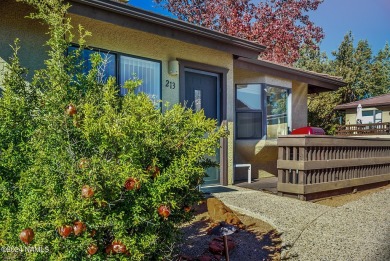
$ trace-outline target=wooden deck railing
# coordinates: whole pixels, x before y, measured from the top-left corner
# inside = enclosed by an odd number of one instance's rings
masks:
[[[336,131],[336,135],[341,136],[353,136],[374,135],[390,135],[390,122],[385,122],[387,123],[381,123],[363,124],[345,125],[339,126],[337,130]]]
[[[369,184],[385,182],[390,182],[390,139],[384,138],[353,137],[317,136],[315,135],[290,135],[278,137],[278,159],[277,163],[278,173],[278,192],[283,193],[296,195],[301,199],[306,200],[314,198],[320,193],[325,194],[324,192],[356,187]]]

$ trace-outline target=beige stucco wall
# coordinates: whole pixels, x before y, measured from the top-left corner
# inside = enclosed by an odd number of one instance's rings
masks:
[[[228,78],[230,85],[227,89],[232,89],[232,66],[233,60],[230,54],[199,46],[182,42],[175,40],[147,33],[126,28],[76,15],[72,15],[72,20],[74,24],[82,24],[87,30],[92,32],[92,36],[87,38],[87,42],[89,46],[100,48],[137,56],[158,60],[162,62],[162,99],[173,104],[179,102],[179,75],[173,76],[168,74],[168,62],[172,60],[181,59],[197,62],[229,69]],[[175,82],[176,88],[174,89],[166,88],[165,85],[166,80]]]
[[[377,107],[363,108],[363,112],[365,110],[371,110],[373,109],[382,111],[382,122],[390,122],[390,106],[384,106],[382,107]],[[345,114],[346,112],[345,119],[345,124],[348,125],[352,124],[356,124],[356,109],[346,109]]]
[[[292,88],[292,84],[291,80],[275,77],[268,75],[252,71],[248,71],[240,69],[236,69],[234,72],[234,84],[241,84],[260,83],[264,83],[270,85],[282,87],[291,89]]]
[[[1,37],[0,44],[0,86],[3,78],[5,64],[13,54],[13,51],[10,45],[13,45],[15,39],[19,38],[21,47],[19,51],[19,55],[22,66],[26,67],[30,72],[27,79],[31,79],[32,72],[43,67],[43,59],[46,54],[46,48],[43,46],[47,39],[45,34],[46,30],[44,26],[36,20],[28,19],[24,17],[30,14],[33,10],[28,6],[24,4],[18,3],[14,0],[2,0],[0,6],[0,33]]]
[[[291,116],[291,125],[292,130],[303,127],[307,126],[308,116],[307,108],[307,104],[308,84],[304,83],[293,81],[292,86],[292,100],[291,109],[292,107]]]
[[[349,125],[352,124],[356,124],[356,109],[347,109],[346,111],[345,120],[345,124]]]
[[[381,109],[382,111],[382,122],[390,122],[390,106],[386,107],[382,107],[378,109]]]

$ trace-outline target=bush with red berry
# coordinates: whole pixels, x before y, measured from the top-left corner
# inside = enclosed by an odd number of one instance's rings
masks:
[[[70,20],[64,19],[68,7],[58,0],[48,2],[36,0],[22,0],[38,8],[37,13],[31,16],[49,24],[48,56],[45,68],[34,73],[34,79],[28,84],[24,77],[26,71],[20,66],[17,53],[19,46],[15,45],[15,55],[11,61],[3,84],[5,90],[0,100],[0,138],[1,142],[0,171],[0,246],[15,246],[48,247],[48,251],[23,252],[9,253],[0,251],[0,259],[29,260],[170,260],[174,252],[173,247],[178,238],[178,226],[192,217],[191,207],[202,198],[197,188],[207,168],[214,165],[209,159],[215,152],[223,133],[214,120],[206,119],[202,111],[196,113],[179,105],[170,106],[154,102],[145,94],[135,94],[134,90],[139,86],[141,80],[130,80],[124,85],[130,92],[124,97],[119,96],[115,79],[110,78],[105,82],[101,81],[100,66],[104,62],[99,55],[91,57],[92,69],[86,74],[82,72],[78,51],[65,55],[71,34]],[[80,29],[81,49],[88,33]]]

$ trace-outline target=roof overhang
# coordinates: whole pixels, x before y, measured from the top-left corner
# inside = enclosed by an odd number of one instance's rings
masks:
[[[351,105],[347,104],[341,104],[343,105],[339,105],[335,107],[335,110],[340,110],[355,109],[356,111],[358,104]],[[389,103],[385,103],[383,104],[367,105],[362,106],[365,108],[385,107],[386,107],[390,106],[390,104]]]
[[[334,108],[337,110],[356,109],[359,104],[364,108],[386,107],[390,107],[390,94],[386,94],[378,96],[377,96],[348,103],[338,105]]]
[[[112,1],[102,0],[68,0],[71,4],[70,13],[118,25],[124,27],[150,33],[169,38],[230,53],[234,55],[251,58],[257,58],[260,53],[265,50],[265,46],[239,38],[231,36],[196,25],[144,10],[130,5]]]
[[[317,93],[327,91],[333,91],[338,89],[338,88],[346,85],[346,83],[334,77],[317,73],[307,71],[291,67],[285,66],[262,60],[258,60],[249,59],[241,57],[237,57],[234,62],[234,68],[238,68],[253,71],[278,77],[292,80],[307,83],[308,85],[308,93]]]

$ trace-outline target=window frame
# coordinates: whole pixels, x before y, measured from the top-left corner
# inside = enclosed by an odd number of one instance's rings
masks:
[[[287,118],[286,120],[288,128],[287,131],[291,128],[291,106],[292,99],[291,95],[292,93],[292,89],[287,87],[280,86],[264,83],[256,83],[253,82],[249,83],[241,83],[235,84],[234,95],[234,112],[235,134],[236,132],[235,139],[238,140],[252,140],[267,139],[267,90],[266,92],[267,87],[272,87],[287,90],[287,95],[286,100],[287,98],[286,110]],[[261,113],[262,120],[261,121],[262,126],[261,127],[261,137],[251,137],[247,138],[243,137],[238,137],[238,132],[237,113],[241,112],[251,113]],[[260,85],[261,91],[260,90],[261,95],[260,100],[260,110],[256,109],[257,110],[247,109],[239,109],[237,110],[236,106],[238,86],[241,85]]]
[[[236,131],[235,139],[242,140],[255,140],[262,139],[265,135],[266,137],[266,109],[264,101],[265,89],[266,84],[262,83],[247,83],[243,84],[235,84],[234,101],[234,108],[235,114],[234,112],[235,120],[235,133]],[[261,115],[261,133],[260,137],[238,137],[238,133],[237,114],[239,113],[260,113]],[[260,87],[260,109],[239,109],[237,110],[236,106],[238,86],[240,86],[241,85],[259,85]]]
[[[120,82],[120,61],[121,56],[123,56],[142,60],[154,62],[159,63],[159,86],[158,91],[159,89],[159,97],[157,97],[158,100],[162,100],[162,61],[160,60],[130,54],[117,51],[108,50],[103,48],[100,48],[92,46],[89,46],[85,48],[85,49],[93,51],[106,53],[115,55],[115,63],[116,69],[115,67],[116,74],[115,72],[116,84],[120,87],[118,88],[123,88]],[[80,45],[72,43],[69,47],[73,47],[80,48]],[[120,93],[120,89],[119,90],[119,95],[122,96]],[[67,47],[67,54],[69,52]]]
[[[368,108],[363,110],[362,111],[362,117],[372,117],[372,124],[379,123],[381,123],[383,119],[383,110],[382,110],[375,108]],[[370,115],[363,115],[368,112],[372,112],[372,114]],[[380,113],[380,118],[375,117]],[[366,123],[364,124],[368,124],[370,123]]]
[[[286,116],[287,130],[287,134],[291,133],[290,132],[291,126],[291,111],[292,95],[291,97],[292,90],[291,88],[285,87],[269,84],[265,84],[264,90],[269,87],[277,88],[281,89],[286,90]],[[267,106],[267,98],[265,94],[264,101],[264,105],[266,108],[265,114],[266,114],[266,123],[265,129],[266,127],[265,137],[268,139],[274,139],[272,138],[268,138],[268,127],[267,129],[268,124],[267,122],[268,120],[267,115],[268,117]]]

